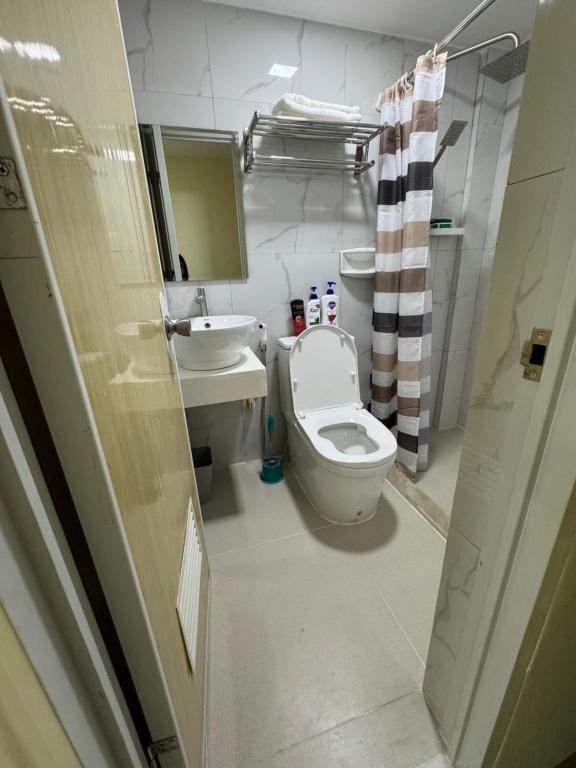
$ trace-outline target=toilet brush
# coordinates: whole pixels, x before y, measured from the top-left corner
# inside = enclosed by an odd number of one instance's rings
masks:
[[[275,430],[275,419],[274,414],[270,413],[267,420],[267,444],[262,464],[262,470],[260,476],[261,480],[267,484],[275,484],[281,482],[283,478],[282,460],[272,456],[272,437]]]

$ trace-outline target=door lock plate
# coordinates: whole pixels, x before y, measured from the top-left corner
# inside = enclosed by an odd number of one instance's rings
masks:
[[[548,345],[549,345],[552,331],[549,329],[533,328],[531,338],[523,344],[520,362],[524,369],[523,377],[531,381],[539,382],[541,377]]]

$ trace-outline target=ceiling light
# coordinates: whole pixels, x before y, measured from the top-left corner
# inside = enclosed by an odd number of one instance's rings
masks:
[[[284,65],[276,63],[275,62],[267,74],[277,77],[287,78],[291,78],[295,74],[298,69],[297,66]]]

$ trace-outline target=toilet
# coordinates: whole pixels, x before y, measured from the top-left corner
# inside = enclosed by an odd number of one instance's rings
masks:
[[[280,390],[282,410],[287,422],[290,461],[297,478],[318,513],[331,523],[352,524],[366,521],[375,514],[384,480],[396,457],[396,441],[391,432],[362,406],[359,390],[357,353],[353,337],[336,326],[321,325],[309,328],[297,337],[278,338]]]

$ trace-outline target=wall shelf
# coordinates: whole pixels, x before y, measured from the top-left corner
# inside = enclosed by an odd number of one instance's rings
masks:
[[[340,251],[340,275],[343,276],[356,279],[367,279],[373,277],[375,273],[375,247],[366,247],[364,248],[345,249]]]
[[[368,146],[370,141],[382,133],[383,125],[367,123],[312,120],[304,118],[264,115],[255,111],[249,126],[244,133],[243,147],[244,157],[244,171],[248,173],[260,169],[277,169],[340,170],[353,172],[354,177],[358,178],[363,172],[374,166],[374,160],[368,160]],[[310,140],[342,145],[351,144],[356,146],[355,156],[350,155],[340,158],[328,158],[262,154],[254,148],[254,136],[282,139]]]
[[[451,236],[455,237],[459,236],[463,236],[465,232],[465,228],[459,228],[451,227],[449,228],[440,228],[430,229],[429,234],[430,237],[440,237]]]
[[[375,273],[375,247],[365,247],[361,248],[345,249],[340,251],[340,266],[339,271],[341,276],[357,279],[368,279],[373,277]],[[462,236],[465,232],[464,228],[446,228],[444,229],[430,229],[429,234],[430,237],[440,236],[441,237],[451,236],[453,237]]]

